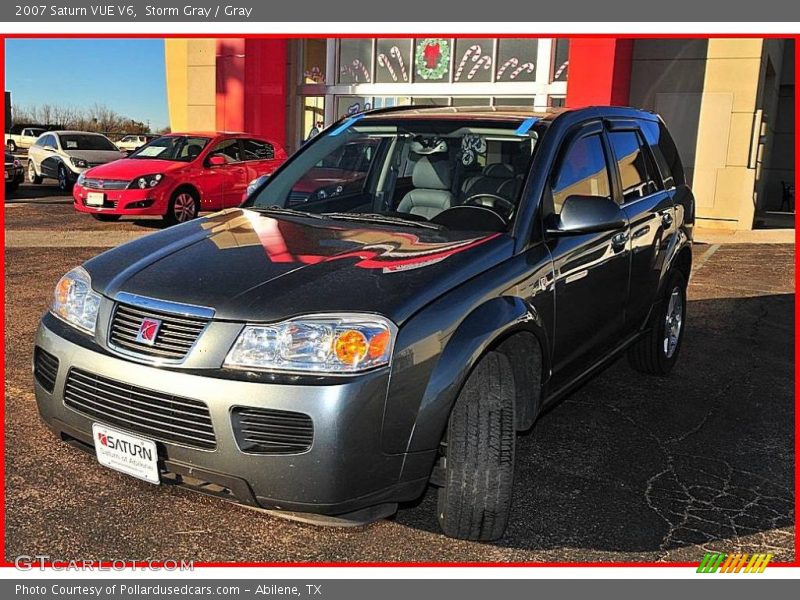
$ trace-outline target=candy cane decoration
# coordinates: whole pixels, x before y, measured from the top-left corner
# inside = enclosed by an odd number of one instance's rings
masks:
[[[514,68],[518,66],[519,62],[517,58],[512,57],[503,63],[503,65],[498,69],[497,73],[497,77],[498,81],[502,77],[506,70],[510,67]]]
[[[401,75],[404,82],[408,82],[408,77],[400,49],[396,46],[393,46],[390,51],[391,56],[397,59]]]
[[[478,61],[481,54],[481,50],[479,45],[471,45],[468,49],[464,54],[460,62],[457,70],[454,77],[454,81],[458,81],[466,65],[470,59],[474,62]]]
[[[568,60],[563,63],[555,73],[553,78],[554,80],[558,80],[558,79],[563,72],[568,66],[569,64],[569,60]]]
[[[468,80],[472,80],[479,70],[482,68],[485,70],[490,68],[492,64],[492,59],[490,55],[485,55],[479,59],[469,72],[467,76]]]
[[[363,63],[358,59],[354,59],[352,65],[354,69],[358,70],[359,68],[364,76],[365,82],[370,83],[370,78],[369,71]]]
[[[511,80],[515,79],[519,74],[523,72],[532,73],[535,67],[533,63],[528,62],[521,65],[513,71],[510,75]]]
[[[393,81],[397,82],[397,75],[394,68],[390,62],[389,58],[384,54],[382,53],[377,56],[378,65],[387,69]]]

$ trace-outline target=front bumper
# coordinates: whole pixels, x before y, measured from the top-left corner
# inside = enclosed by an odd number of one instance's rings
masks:
[[[24,172],[22,167],[10,167],[6,166],[4,170],[5,170],[5,184],[19,184],[23,182],[24,178]]]
[[[164,190],[158,187],[146,190],[136,189],[112,190],[100,190],[92,189],[76,184],[73,188],[74,207],[76,211],[87,213],[124,215],[155,216],[164,215],[167,211],[167,195]],[[85,203],[89,192],[97,192],[105,194],[105,200],[103,206],[90,206]]]
[[[46,424],[64,440],[92,453],[92,422],[104,422],[68,407],[64,401],[64,390],[69,370],[76,367],[120,382],[200,401],[208,406],[217,444],[213,450],[199,449],[130,431],[135,435],[156,440],[163,481],[180,483],[212,494],[212,487],[190,483],[194,479],[224,489],[229,499],[263,508],[342,517],[415,499],[424,492],[436,452],[388,455],[379,449],[389,372],[377,371],[329,385],[292,385],[219,378],[140,364],[112,354],[100,347],[78,341],[79,334],[50,315],[44,317],[36,335],[36,345],[59,360],[52,394],[37,381],[35,391],[39,411]],[[254,407],[305,413],[314,421],[314,437],[309,451],[285,455],[250,454],[238,449],[230,413],[234,407]],[[105,424],[124,430],[114,423]],[[386,510],[374,514],[385,516]]]

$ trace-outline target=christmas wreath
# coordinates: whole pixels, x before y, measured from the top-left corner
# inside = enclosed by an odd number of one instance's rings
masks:
[[[423,79],[428,80],[437,80],[442,78],[449,69],[450,55],[450,45],[448,40],[437,38],[427,38],[417,45],[415,56],[416,73]]]

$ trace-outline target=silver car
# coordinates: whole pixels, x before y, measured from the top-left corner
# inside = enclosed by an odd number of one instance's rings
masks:
[[[49,131],[41,135],[29,149],[27,172],[29,182],[39,184],[46,178],[58,180],[59,189],[64,192],[69,192],[80,174],[87,169],[123,158],[124,154],[105,136],[98,133],[74,131]]]

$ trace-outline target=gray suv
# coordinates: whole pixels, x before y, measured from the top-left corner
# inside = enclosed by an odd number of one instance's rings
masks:
[[[173,483],[318,523],[361,523],[388,516],[432,486],[438,487],[438,519],[447,536],[490,541],[503,536],[511,507],[516,435],[533,427],[542,411],[624,353],[638,372],[667,376],[678,358],[685,330],[694,205],[673,140],[657,115],[632,109],[604,107],[532,113],[526,108],[413,108],[369,112],[346,117],[313,139],[253,192],[241,206],[143,237],[95,257],[62,277],[36,336],[34,363],[36,397],[42,418],[61,439],[96,455],[99,463],[153,483]]]

